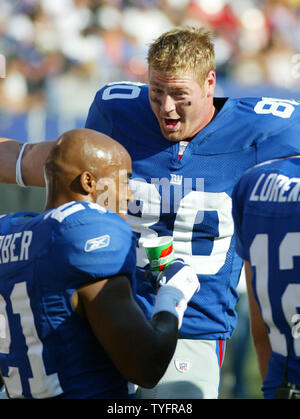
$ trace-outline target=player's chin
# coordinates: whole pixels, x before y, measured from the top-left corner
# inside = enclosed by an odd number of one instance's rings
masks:
[[[163,132],[164,137],[169,141],[174,142],[178,142],[184,140],[184,139],[181,133],[177,132],[171,132],[173,133],[167,132]]]
[[[177,142],[182,140],[184,139],[183,134],[181,130],[170,130],[165,128],[165,126],[161,126],[161,130],[164,137],[168,140],[173,142]]]

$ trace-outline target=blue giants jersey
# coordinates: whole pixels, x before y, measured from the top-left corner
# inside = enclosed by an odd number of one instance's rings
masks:
[[[129,385],[114,366],[104,350],[94,336],[87,320],[75,313],[71,302],[74,291],[82,285],[118,274],[126,275],[134,287],[134,273],[136,261],[135,239],[128,224],[118,216],[95,204],[80,202],[71,202],[41,214],[31,213],[19,213],[0,217],[0,368],[10,397],[43,398],[51,397],[76,398],[120,398],[129,397]]]
[[[233,213],[237,231],[237,250],[241,257],[250,262],[253,271],[252,288],[268,331],[271,347],[271,358],[263,389],[266,398],[273,397],[275,388],[279,386],[283,380],[286,357],[288,357],[288,372],[287,379],[300,387],[300,326],[296,324],[300,319],[300,158],[289,158],[271,161],[257,166],[249,170],[241,179],[234,190],[233,197]]]
[[[236,322],[235,306],[237,298],[236,286],[240,275],[242,261],[235,251],[235,243],[231,196],[233,187],[244,171],[259,162],[275,157],[291,155],[300,150],[299,131],[300,107],[298,102],[262,98],[256,99],[216,99],[216,106],[220,102],[225,103],[212,122],[199,132],[186,147],[182,157],[178,160],[180,144],[170,142],[162,136],[157,120],[150,107],[147,85],[123,83],[105,85],[98,91],[89,111],[86,127],[105,133],[121,143],[129,152],[133,161],[132,185],[135,201],[129,208],[128,222],[135,232],[138,240],[137,255],[137,299],[147,317],[151,317],[154,301],[154,296],[151,286],[143,275],[148,262],[142,243],[146,238],[158,236],[173,236],[175,253],[192,266],[199,275],[201,289],[191,300],[186,311],[180,333],[181,337],[197,339],[223,339],[231,336]]]

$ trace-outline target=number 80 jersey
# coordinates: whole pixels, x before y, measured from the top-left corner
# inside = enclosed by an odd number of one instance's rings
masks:
[[[300,152],[299,133],[300,107],[298,102],[294,101],[265,98],[233,99],[215,99],[215,106],[220,109],[215,118],[190,141],[179,160],[180,143],[171,143],[162,136],[158,123],[149,103],[147,85],[121,82],[108,84],[98,91],[89,111],[86,127],[105,133],[121,143],[129,152],[133,161],[133,174],[131,184],[135,200],[129,207],[128,221],[137,236],[137,299],[145,314],[150,320],[154,303],[154,292],[143,274],[149,266],[142,243],[146,238],[166,235],[173,236],[175,254],[193,267],[199,276],[201,291],[192,298],[185,313],[180,333],[181,338],[202,339],[224,339],[230,337],[236,324],[235,306],[237,299],[236,287],[240,274],[242,261],[235,251],[235,240],[231,196],[233,187],[245,170],[258,163],[272,158],[292,155]]]

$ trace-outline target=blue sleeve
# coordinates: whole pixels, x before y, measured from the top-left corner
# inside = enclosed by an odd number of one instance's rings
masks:
[[[292,124],[288,124],[288,127],[283,130],[274,133],[269,136],[261,141],[257,143],[257,163],[259,163],[270,160],[278,158],[286,157],[295,155],[300,154],[300,143],[299,139],[300,135],[300,123],[299,119],[292,121]]]
[[[101,109],[101,103],[100,105],[102,94],[102,89],[97,92],[97,93],[90,107],[85,125],[85,129],[86,128],[92,129],[105,134],[112,137],[112,122],[110,116]]]
[[[77,286],[102,278],[105,278],[117,275],[126,275],[132,282],[134,275],[136,263],[136,247],[135,238],[129,225],[116,214],[108,213],[103,215],[88,217],[83,217],[71,225],[67,224],[61,227],[59,235],[56,241],[55,248],[57,253],[56,258],[61,274],[70,279]]]

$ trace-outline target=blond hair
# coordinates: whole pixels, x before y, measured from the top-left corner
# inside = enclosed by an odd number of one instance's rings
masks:
[[[149,67],[167,76],[176,75],[182,75],[187,72],[193,72],[196,79],[200,84],[204,82],[209,72],[215,70],[215,61],[214,48],[212,40],[212,34],[204,28],[184,27],[176,27],[158,37],[150,46],[147,59]]]

